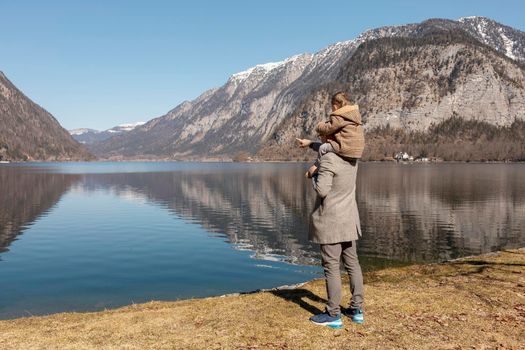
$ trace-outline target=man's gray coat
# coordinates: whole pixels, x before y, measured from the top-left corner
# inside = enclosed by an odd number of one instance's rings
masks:
[[[309,238],[312,242],[322,244],[330,244],[357,240],[361,234],[360,220],[355,195],[358,161],[351,162],[343,159],[334,153],[326,153],[321,159],[317,175],[313,179],[314,188],[317,193],[316,203],[311,217]]]

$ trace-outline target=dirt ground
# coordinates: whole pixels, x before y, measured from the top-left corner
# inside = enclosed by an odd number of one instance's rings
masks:
[[[292,290],[279,290],[240,295],[169,302],[154,302],[132,305],[113,310],[88,313],[61,313],[48,316],[22,318],[0,322],[0,349],[247,349],[521,349],[525,349],[525,249],[507,251],[440,264],[423,265],[386,269],[365,274],[365,324],[357,325],[344,317],[344,328],[337,330],[314,325],[307,320],[314,313],[321,312],[326,296],[324,280],[315,280]],[[348,291],[344,296],[345,306],[349,299]]]

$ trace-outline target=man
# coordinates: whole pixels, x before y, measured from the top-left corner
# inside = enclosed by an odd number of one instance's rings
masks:
[[[342,257],[343,264],[350,278],[350,287],[352,295],[349,308],[345,313],[354,323],[364,323],[364,317],[363,311],[364,297],[363,277],[356,250],[356,242],[361,234],[360,221],[355,195],[358,160],[354,158],[345,158],[333,153],[327,153],[320,158],[319,168],[316,175],[312,179],[317,196],[314,210],[311,216],[310,235],[309,239],[313,242],[320,244],[322,263],[325,275],[328,300],[324,313],[312,316],[310,320],[316,324],[340,329],[343,325],[340,306],[341,292],[340,262]],[[334,103],[332,98],[332,111],[342,107]],[[315,149],[317,145],[310,145]]]
[[[340,304],[341,300],[341,288],[340,261],[342,257],[344,266],[350,278],[350,285],[352,296],[347,314],[353,322],[360,323],[364,322],[363,308],[364,298],[363,277],[356,250],[356,242],[361,233],[359,217],[355,194],[355,183],[357,172],[357,160],[349,161],[343,159],[334,153],[328,153],[322,157],[317,175],[313,180],[317,196],[315,208],[311,216],[310,241],[320,244],[322,261],[326,282],[328,300],[325,312],[309,319],[316,324],[338,328],[342,327]]]

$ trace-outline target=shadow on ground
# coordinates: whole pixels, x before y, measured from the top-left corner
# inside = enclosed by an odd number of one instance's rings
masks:
[[[275,290],[271,291],[272,294],[285,300],[290,301],[295,303],[307,311],[315,315],[323,312],[324,311],[312,305],[307,301],[326,304],[327,300],[318,296],[310,291],[305,289],[294,289],[292,290]]]

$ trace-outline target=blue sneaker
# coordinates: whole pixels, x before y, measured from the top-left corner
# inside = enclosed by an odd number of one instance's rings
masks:
[[[318,325],[328,326],[329,327],[337,329],[343,328],[343,323],[341,317],[341,315],[333,316],[329,315],[326,311],[325,313],[315,315],[311,317],[310,316],[310,321]]]
[[[351,308],[344,310],[344,312],[342,312],[352,320],[352,322],[360,324],[364,323],[364,312],[362,309]]]

